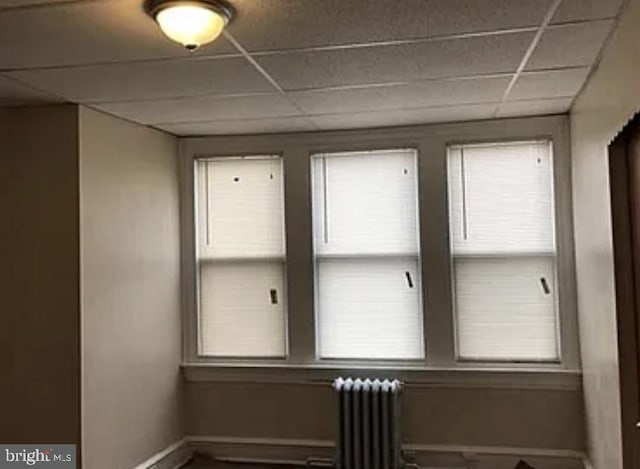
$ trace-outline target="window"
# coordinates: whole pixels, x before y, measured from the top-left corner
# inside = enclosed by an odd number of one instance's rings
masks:
[[[448,166],[451,252],[453,257],[453,284],[458,357],[462,359],[502,361],[559,361],[556,268],[556,256],[552,159],[550,142],[455,146],[449,149]]]
[[[385,129],[248,136],[221,136],[183,140],[181,167],[184,201],[182,233],[185,295],[185,363],[210,364],[203,373],[231,379],[245,377],[281,380],[326,379],[364,367],[369,377],[388,369],[409,379],[449,381],[463,375],[481,377],[494,368],[501,383],[515,381],[538,384],[538,374],[553,374],[546,383],[555,383],[557,370],[570,379],[580,369],[571,214],[571,174],[567,116],[546,117]],[[534,373],[511,375],[521,369]]]
[[[285,357],[287,352],[286,328],[284,202],[281,158],[274,156],[257,156],[253,157],[202,159],[196,162],[197,261],[199,325],[199,355],[223,357]]]
[[[316,283],[316,309],[317,353],[321,358],[378,359],[418,359],[424,357],[422,318],[417,191],[417,156],[415,150],[390,150],[384,151],[317,154],[312,157],[312,193],[314,245]]]

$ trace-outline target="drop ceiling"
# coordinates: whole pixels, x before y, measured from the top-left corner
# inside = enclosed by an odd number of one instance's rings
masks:
[[[622,7],[623,0],[231,0],[238,14],[223,37],[193,54],[170,42],[144,13],[141,0],[0,0],[0,107],[63,102],[75,102],[178,135],[242,134],[372,127],[558,113],[566,112],[591,71]]]

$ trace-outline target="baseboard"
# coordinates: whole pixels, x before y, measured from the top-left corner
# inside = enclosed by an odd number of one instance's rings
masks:
[[[137,466],[133,469],[178,469],[185,465],[192,456],[192,450],[188,442],[184,439],[174,443]]]
[[[506,447],[451,445],[403,444],[403,452],[407,458],[423,467],[445,468],[473,467],[477,469],[512,469],[521,458],[537,469],[584,469],[584,452],[567,450]],[[216,436],[187,436],[185,440],[191,450],[195,453],[220,460],[243,462],[276,462],[289,465],[305,465],[311,460],[322,462],[332,460],[334,453],[334,442],[327,440],[280,439],[262,438],[247,438]]]
[[[251,438],[246,438],[210,436],[187,436],[185,439],[194,453],[201,454],[210,458],[239,461],[271,461],[275,462],[305,465],[307,460],[320,458],[331,459],[334,455],[334,446],[333,441],[318,440]]]
[[[583,458],[584,468],[587,469],[594,469],[593,466],[588,458],[586,456]]]

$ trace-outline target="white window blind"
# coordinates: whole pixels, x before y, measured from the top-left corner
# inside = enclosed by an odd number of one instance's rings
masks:
[[[504,144],[456,146],[449,149],[448,164],[451,250],[452,248],[458,355],[460,359],[518,361],[554,361],[559,359],[554,208],[551,146],[549,142],[524,142]]]
[[[284,209],[282,167],[281,158],[273,156],[239,158],[221,158],[200,160],[196,163],[198,239],[199,311],[199,353],[205,356],[234,357],[281,357],[286,355],[286,318]]]
[[[417,183],[417,160],[415,150],[387,150],[383,151],[322,154],[314,155],[312,164],[314,247],[316,270],[316,315],[318,352],[321,358],[337,358],[418,359],[424,356],[418,232]]]

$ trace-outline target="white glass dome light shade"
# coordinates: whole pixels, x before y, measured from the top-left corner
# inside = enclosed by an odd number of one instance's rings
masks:
[[[192,1],[188,0],[182,1],[170,0],[165,2],[159,1],[149,2],[148,11],[155,19],[165,35],[172,40],[183,45],[188,50],[192,51],[215,40],[222,32],[231,17],[230,10],[210,0]]]

